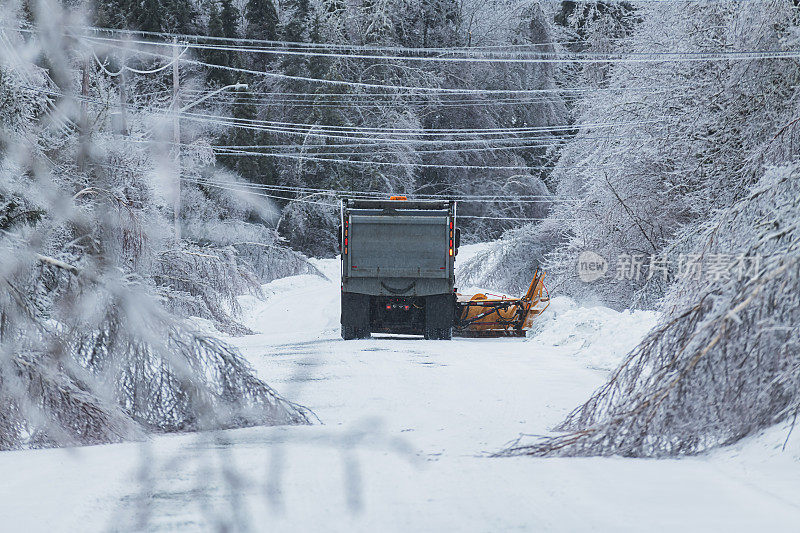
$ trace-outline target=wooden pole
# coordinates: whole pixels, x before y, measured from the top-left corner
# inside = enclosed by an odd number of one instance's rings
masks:
[[[82,98],[81,103],[81,108],[80,125],[78,155],[77,165],[79,173],[83,173],[86,166],[86,160],[88,156],[89,146],[89,125],[88,112],[89,80],[89,59],[85,58],[83,64],[81,91]]]
[[[124,50],[122,56],[122,62],[121,73],[119,79],[120,114],[120,118],[119,133],[122,135],[127,135],[127,107],[128,103],[127,94],[127,75],[126,71],[127,55],[127,50]]]
[[[175,159],[175,170],[174,201],[173,208],[175,241],[179,242],[181,238],[181,228],[180,224],[181,206],[181,148],[180,144],[181,140],[180,123],[179,115],[180,111],[180,86],[179,63],[179,52],[177,44],[177,39],[173,39],[173,100],[172,104],[173,108],[173,122],[174,136],[173,140]]]

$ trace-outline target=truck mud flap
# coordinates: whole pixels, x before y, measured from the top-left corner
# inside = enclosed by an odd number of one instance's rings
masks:
[[[370,300],[370,296],[364,294],[341,292],[341,314],[342,334],[343,338],[364,338],[370,336],[370,323],[369,318]]]
[[[450,339],[454,322],[455,294],[446,294],[427,296],[425,299],[425,338],[430,339]]]

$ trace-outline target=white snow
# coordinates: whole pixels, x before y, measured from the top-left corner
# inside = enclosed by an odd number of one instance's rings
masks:
[[[455,339],[449,342],[385,336],[345,343],[339,337],[338,265],[334,259],[317,262],[329,279],[298,275],[265,285],[266,301],[243,298],[248,325],[260,334],[233,339],[266,381],[289,399],[312,408],[323,423],[307,427],[254,428],[210,434],[160,436],[147,442],[71,449],[0,453],[0,525],[10,531],[87,531],[140,529],[153,530],[209,530],[227,523],[234,529],[282,531],[675,531],[789,530],[800,524],[800,430],[795,431],[782,451],[789,427],[781,426],[710,455],[676,460],[490,458],[485,456],[521,434],[545,434],[604,381],[608,372],[658,319],[654,313],[612,311],[601,307],[582,308],[567,299],[555,298],[551,309],[528,339]]]
[[[611,371],[620,364],[625,355],[633,349],[657,322],[659,314],[655,311],[627,310],[620,312],[601,306],[584,307],[578,306],[569,297],[554,297],[547,310],[536,322],[529,335],[535,342],[545,348],[551,346],[561,346],[570,348],[574,356],[584,359],[587,366]]]

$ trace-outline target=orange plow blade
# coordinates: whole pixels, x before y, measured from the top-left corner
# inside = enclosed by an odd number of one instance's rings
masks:
[[[455,335],[465,337],[494,337],[509,336],[524,337],[534,321],[549,305],[549,294],[543,282],[545,271],[537,270],[526,294],[520,298],[496,297],[490,298],[491,295],[482,294],[468,295],[457,294],[457,317],[454,331]]]

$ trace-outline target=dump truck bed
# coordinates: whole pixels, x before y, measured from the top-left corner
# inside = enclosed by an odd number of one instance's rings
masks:
[[[454,221],[454,204],[447,202],[422,202],[349,200],[343,205],[342,218],[347,240],[343,250],[342,273],[344,291],[375,295],[397,295],[418,296],[451,292],[454,280],[453,267],[453,256],[450,252],[450,235],[451,225]]]

